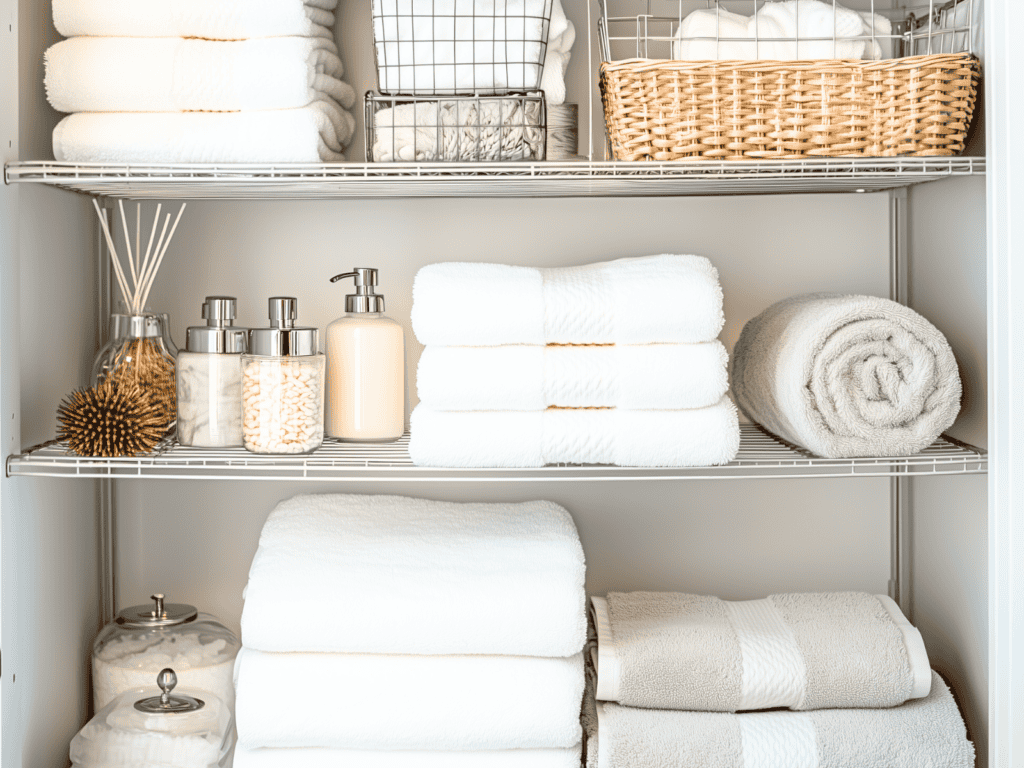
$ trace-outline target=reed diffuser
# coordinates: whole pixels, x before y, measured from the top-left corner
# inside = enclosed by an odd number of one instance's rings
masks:
[[[158,410],[160,423],[166,431],[173,426],[176,418],[175,363],[176,349],[170,338],[168,316],[145,311],[154,281],[187,204],[182,205],[171,225],[171,213],[167,213],[157,239],[162,204],[157,206],[145,253],[142,252],[141,204],[137,204],[134,252],[123,201],[118,202],[126,254],[125,260],[119,257],[106,217],[94,199],[93,204],[99,218],[110,255],[113,271],[127,312],[111,314],[110,339],[97,356],[93,370],[92,383],[96,385],[108,381],[116,385],[135,385],[147,394]]]

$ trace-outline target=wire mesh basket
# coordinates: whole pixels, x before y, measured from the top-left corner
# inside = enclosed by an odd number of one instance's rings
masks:
[[[950,155],[963,151],[975,104],[981,65],[973,53],[980,21],[980,0],[959,0],[941,5],[932,0],[908,11],[883,10],[880,0],[861,0],[862,10],[848,9],[834,0],[600,0],[599,25],[602,51],[601,88],[612,155],[619,160],[754,159],[855,156]],[[609,4],[625,8],[621,15],[609,15]]]
[[[539,90],[546,51],[553,0],[372,0],[372,20],[378,91],[386,95],[480,95],[520,93]]]
[[[367,162],[496,162],[544,159],[546,146],[546,109],[543,94],[511,94],[498,97],[458,96],[439,98],[415,97],[388,97],[369,92],[365,98],[365,114]]]

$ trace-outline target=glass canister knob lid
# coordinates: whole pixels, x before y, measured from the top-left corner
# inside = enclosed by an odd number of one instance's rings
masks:
[[[197,711],[205,706],[205,701],[189,696],[171,694],[178,681],[176,673],[170,668],[165,668],[157,675],[157,684],[161,690],[161,695],[142,699],[135,702],[135,709],[148,714],[177,714]]]
[[[190,352],[224,354],[243,354],[247,348],[247,329],[233,327],[237,301],[235,297],[221,296],[207,296],[202,307],[202,317],[207,320],[207,326],[193,326],[188,328],[186,334],[186,351]]]
[[[301,327],[294,325],[297,318],[297,300],[293,297],[273,297],[269,299],[268,315],[272,325],[268,328],[254,328],[249,330],[249,354],[261,356],[310,356],[318,353],[318,329],[310,327]]]
[[[150,596],[155,602],[151,604],[132,606],[119,612],[115,620],[117,625],[132,629],[142,629],[173,626],[187,623],[196,619],[198,612],[196,607],[185,604],[166,603],[162,592]]]

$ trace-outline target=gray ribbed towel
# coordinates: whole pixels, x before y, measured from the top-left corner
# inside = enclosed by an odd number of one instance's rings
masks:
[[[961,384],[954,356],[944,336],[922,316],[905,306],[877,297],[821,293],[796,296],[773,305],[745,325],[732,355],[731,380],[736,403],[744,414],[770,432],[823,457],[906,456],[921,451],[954,422],[960,408]]]
[[[592,598],[592,612],[598,636],[598,699],[645,708],[731,712],[785,707],[796,710],[849,707],[890,707],[927,695],[932,675],[922,639],[890,598],[855,592],[774,595],[762,600],[731,602],[716,597],[677,593],[610,593],[606,599]]]
[[[970,768],[974,763],[974,750],[953,697],[943,680],[933,672],[930,696],[890,709],[834,709],[806,713],[781,711],[734,714],[645,710],[598,702],[596,724],[587,733],[587,768],[838,768]]]

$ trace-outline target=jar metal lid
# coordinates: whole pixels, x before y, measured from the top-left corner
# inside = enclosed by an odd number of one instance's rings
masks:
[[[297,300],[292,297],[272,297],[269,301],[269,315],[271,322],[271,328],[254,328],[249,330],[249,354],[260,356],[310,356],[318,354],[318,329],[310,327],[299,327],[293,326],[297,316]]]
[[[118,625],[127,628],[134,629],[157,628],[184,624],[195,620],[198,614],[197,607],[185,604],[164,603],[164,594],[159,593],[151,596],[154,604],[139,605],[128,607],[119,612],[115,620]]]
[[[204,700],[185,695],[172,695],[172,691],[176,686],[178,681],[176,673],[170,668],[164,668],[157,677],[157,683],[161,690],[161,695],[138,700],[133,704],[136,710],[149,714],[182,714],[198,711],[205,706]]]
[[[233,321],[236,315],[236,298],[226,296],[207,296],[202,307],[202,315],[207,321],[207,326],[190,326],[186,332],[186,351],[200,353],[223,354],[243,354],[247,348],[247,329],[233,327]]]

